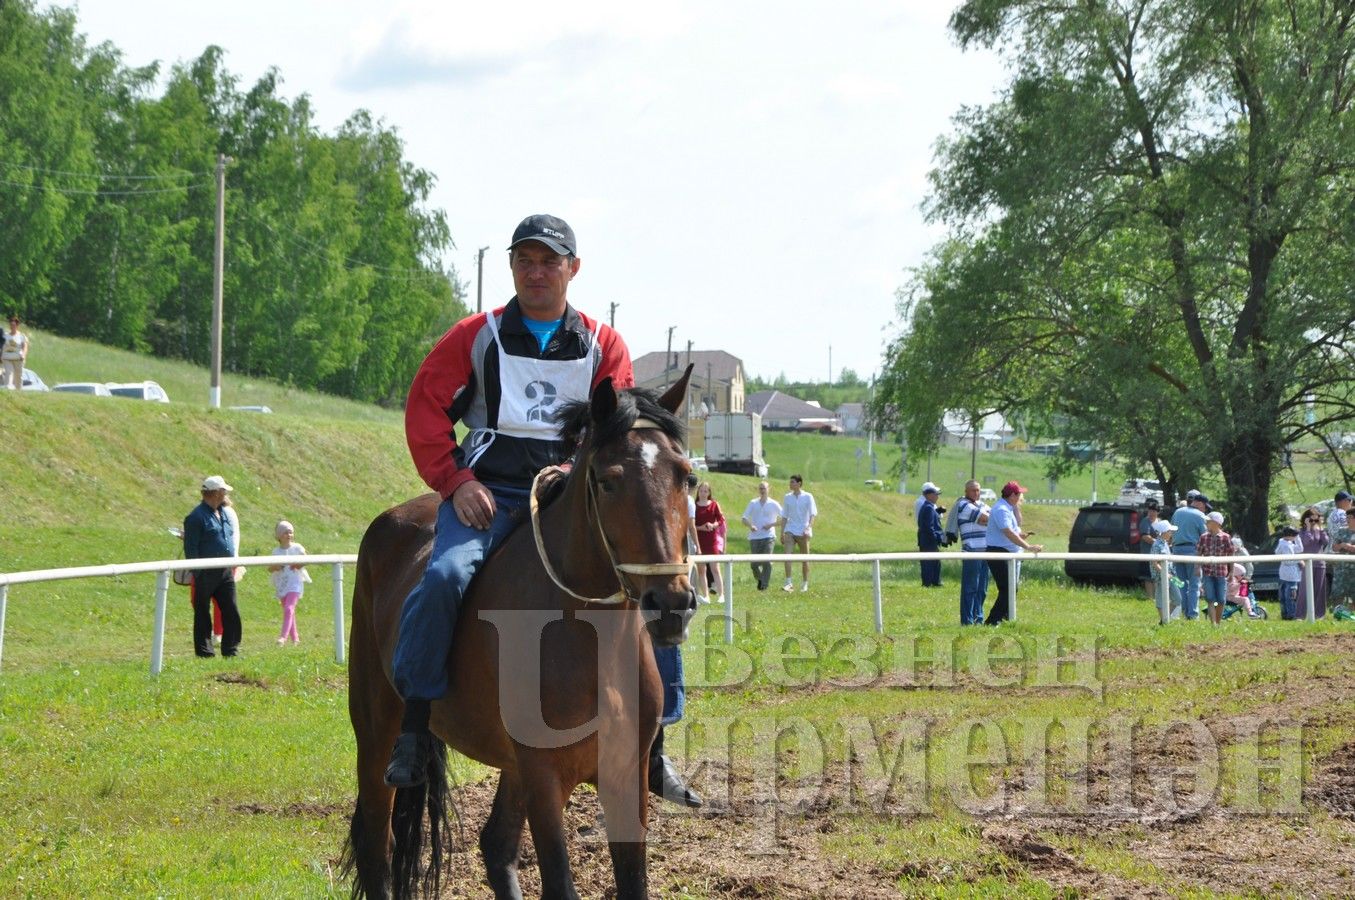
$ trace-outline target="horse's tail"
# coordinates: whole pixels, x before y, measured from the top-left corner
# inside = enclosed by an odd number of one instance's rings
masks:
[[[427,779],[423,784],[396,790],[392,820],[394,843],[391,862],[392,893],[395,900],[419,895],[433,897],[440,894],[442,868],[449,845],[451,801],[447,775],[447,748],[442,741],[434,737]],[[425,849],[429,860],[424,862]]]
[[[373,866],[365,862],[371,857],[371,843],[373,839],[365,823],[360,797],[355,803],[348,836],[345,842],[339,864],[341,881],[351,882],[351,900],[384,900],[388,897],[387,872],[384,866]]]

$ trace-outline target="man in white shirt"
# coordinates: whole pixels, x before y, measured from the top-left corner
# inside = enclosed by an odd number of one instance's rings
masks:
[[[802,490],[803,478],[796,473],[789,478],[790,491],[782,499],[782,514],[778,522],[783,531],[783,542],[786,546],[787,553],[793,553],[797,547],[802,554],[809,554],[813,523],[817,515],[817,509],[813,495]],[[782,590],[788,592],[793,592],[792,563],[787,561],[785,565],[785,580]],[[810,565],[807,560],[802,563],[802,592],[808,592]]]
[[[749,529],[750,554],[772,554],[776,536],[775,530],[782,513],[781,505],[769,498],[769,484],[765,481],[761,481],[758,486],[758,496],[750,501],[740,521]],[[755,562],[750,564],[755,578],[758,591],[767,590],[770,580],[772,566],[771,562]]]
[[[1327,517],[1327,530],[1329,534],[1334,534],[1343,528],[1347,527],[1348,514],[1352,504],[1352,495],[1348,491],[1340,490],[1335,494],[1333,507]]]

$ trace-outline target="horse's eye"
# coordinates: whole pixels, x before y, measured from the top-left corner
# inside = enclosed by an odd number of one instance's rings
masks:
[[[617,489],[617,484],[615,480],[603,478],[598,480],[598,485],[602,492],[609,494],[614,493]]]

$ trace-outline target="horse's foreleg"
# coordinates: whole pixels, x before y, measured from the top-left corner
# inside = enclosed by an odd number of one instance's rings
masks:
[[[647,847],[646,842],[648,811],[646,767],[637,762],[634,766],[625,766],[620,770],[600,771],[599,796],[606,819],[610,854],[612,861],[618,900],[633,900],[647,897]]]
[[[487,873],[487,878],[496,898],[511,900],[523,900],[518,878],[518,870],[523,828],[526,817],[526,809],[523,801],[521,788],[514,776],[501,772],[491,812],[480,834],[480,847]]]
[[[519,776],[526,812],[541,875],[543,900],[578,900],[570,869],[563,822],[563,807],[575,785],[566,785],[546,752],[519,751]]]

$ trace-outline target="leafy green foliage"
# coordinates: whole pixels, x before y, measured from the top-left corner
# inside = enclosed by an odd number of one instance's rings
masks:
[[[204,363],[210,358],[216,209],[214,171],[219,153],[229,157],[226,194],[223,368],[391,405],[398,404],[430,341],[466,311],[455,275],[439,258],[452,241],[442,214],[426,207],[433,176],[405,161],[400,137],[364,112],[355,113],[335,135],[322,135],[313,123],[309,99],[281,97],[279,73],[272,69],[243,93],[216,46],[171,71],[161,97],[152,96],[157,68],[128,69],[112,45],[87,48],[71,11],[38,12],[31,0],[0,3],[0,95],[8,106],[0,121],[0,198],[6,213],[0,221],[0,302],[50,331]]]
[[[911,445],[926,449],[945,410],[1007,411],[1071,442],[1092,443],[1152,474],[1178,492],[1218,473],[1242,531],[1255,540],[1266,528],[1272,481],[1288,446],[1305,439],[1325,443],[1355,414],[1355,377],[1346,348],[1355,334],[1352,274],[1355,234],[1348,162],[1355,147],[1349,75],[1355,15],[1349,4],[1166,2],[1150,0],[1056,6],[1021,0],[970,0],[955,13],[951,25],[960,41],[1003,47],[1016,73],[1000,101],[958,114],[956,135],[942,143],[930,209],[952,232],[900,294],[901,336],[891,345],[875,411],[882,420],[906,430]]]

